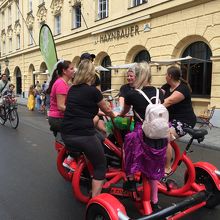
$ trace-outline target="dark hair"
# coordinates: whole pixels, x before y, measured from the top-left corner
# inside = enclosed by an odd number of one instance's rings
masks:
[[[63,73],[63,69],[64,70],[68,69],[71,63],[71,61],[63,60],[65,61],[58,61],[57,64],[56,68],[53,73],[51,79],[51,81],[50,81],[48,89],[46,91],[47,94],[50,94],[52,89],[52,87],[56,80],[60,77],[62,77]]]
[[[182,72],[180,68],[176,66],[172,66],[167,69],[167,73],[172,79],[176,81],[180,81],[188,86],[188,87],[191,93],[192,91],[192,90],[188,82],[184,79],[183,80],[182,73]]]

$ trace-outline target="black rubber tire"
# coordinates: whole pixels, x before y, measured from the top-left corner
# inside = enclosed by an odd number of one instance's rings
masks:
[[[12,109],[9,114],[9,120],[12,128],[16,129],[18,126],[19,122],[19,118],[18,114],[17,109]]]
[[[5,108],[2,106],[0,109],[1,113],[0,111],[0,124],[3,125],[5,124],[6,120],[6,115]]]
[[[105,208],[100,205],[96,203],[91,204],[87,209],[86,218],[86,220],[111,220],[111,218]]]
[[[206,207],[211,209],[220,204],[220,192],[217,188],[213,180],[209,174],[204,170],[199,168],[196,168],[196,183],[200,183],[205,185],[207,192],[210,193],[210,196],[207,201]]]

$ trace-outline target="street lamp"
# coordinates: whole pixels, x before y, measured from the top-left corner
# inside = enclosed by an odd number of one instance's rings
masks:
[[[4,61],[7,68],[9,65],[9,60],[7,56]]]

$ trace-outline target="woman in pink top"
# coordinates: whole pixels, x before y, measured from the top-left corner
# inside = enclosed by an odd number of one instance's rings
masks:
[[[62,61],[58,61],[57,66],[53,74],[47,91],[50,95],[50,105],[49,116],[48,120],[50,125],[50,129],[53,131],[55,136],[56,136],[57,132],[60,132],[60,128],[62,120],[64,116],[64,112],[66,107],[65,101],[66,103],[66,98],[69,88],[69,86],[68,81],[73,78],[74,72],[74,68],[71,62],[64,60],[60,60]]]

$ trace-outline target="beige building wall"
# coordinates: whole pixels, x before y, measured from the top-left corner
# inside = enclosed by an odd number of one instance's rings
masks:
[[[6,67],[4,63],[6,55],[9,60],[9,68],[12,81],[16,84],[16,71],[19,66],[22,76],[22,91],[27,93],[29,87],[33,82],[33,71],[40,72],[45,72],[43,59],[40,53],[38,43],[39,32],[42,22],[47,23],[55,34],[55,25],[54,16],[61,13],[61,34],[54,36],[58,57],[70,60],[74,63],[78,62],[80,54],[84,52],[88,52],[96,54],[95,65],[100,65],[104,57],[108,54],[113,65],[132,63],[136,55],[142,50],[147,50],[151,56],[151,60],[156,60],[176,58],[181,57],[185,49],[192,43],[198,41],[203,41],[208,45],[212,52],[212,86],[210,98],[193,98],[194,111],[198,114],[209,106],[216,105],[219,123],[220,125],[220,16],[220,0],[149,0],[139,6],[133,7],[131,0],[125,0],[121,1],[113,0],[109,1],[107,18],[101,19],[98,18],[98,0],[91,1],[85,0],[49,0],[45,1],[32,0],[33,7],[31,12],[28,6],[29,1],[19,1],[19,7],[25,20],[23,20],[21,14],[17,20],[16,15],[17,9],[15,1],[10,0],[0,0],[0,17],[1,19],[4,11],[5,19],[4,23],[0,18],[1,41],[1,52],[0,61],[3,73]],[[159,68],[152,66],[153,80],[153,84],[160,87],[165,81],[164,75],[168,66],[163,65]],[[126,82],[125,73],[126,70],[112,71],[112,88],[120,88],[121,85]],[[81,4],[82,16],[81,27],[77,28],[73,28],[73,12],[72,7],[77,4]],[[11,6],[12,12],[12,23],[11,28],[8,22],[8,7]],[[21,38],[20,49],[16,49],[16,37],[19,32]],[[28,44],[30,42],[28,29],[32,29],[34,41],[32,45]],[[46,79],[46,75],[36,75],[36,80],[42,81]],[[9,43],[8,41],[11,36],[13,40],[13,48],[9,52]],[[3,41],[6,45],[6,49],[3,51]],[[130,30],[129,36],[126,36],[128,29]]]

